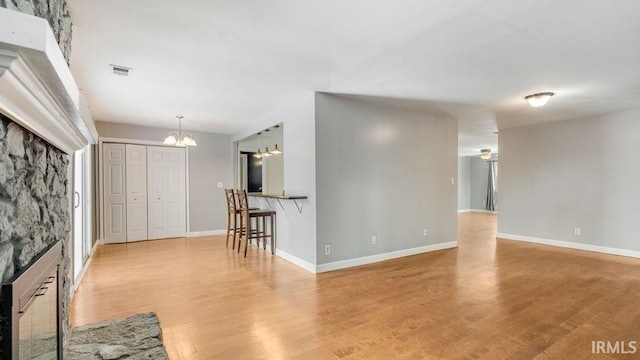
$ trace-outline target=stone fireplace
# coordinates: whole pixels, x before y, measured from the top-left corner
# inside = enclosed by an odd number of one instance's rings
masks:
[[[50,331],[54,330],[63,345],[68,328],[67,309],[71,294],[72,281],[70,265],[71,259],[71,177],[70,157],[74,152],[97,140],[97,134],[91,117],[68,67],[71,25],[64,0],[0,0],[0,279],[3,284],[0,296],[0,339],[2,359],[16,358],[15,344],[32,344],[25,347],[30,354],[27,358],[49,358],[53,342]],[[55,358],[59,358],[61,346],[57,346]],[[52,324],[52,308],[56,319]],[[16,318],[7,319],[12,313]]]
[[[69,248],[69,204],[67,186],[68,157],[60,150],[31,133],[4,116],[0,114],[0,276],[3,284],[12,282],[36,264],[36,259],[55,244],[60,248],[57,262],[60,266],[60,274],[69,274],[70,263]],[[11,327],[22,318],[30,315],[25,307],[15,303],[7,293],[11,288],[3,286],[0,305],[0,327],[3,331],[0,340],[3,345],[0,349],[0,358],[8,358],[10,339],[4,339],[5,335],[11,334]],[[61,301],[59,305],[64,326],[68,327],[65,316],[69,298],[70,280],[68,276],[63,276],[55,282],[60,281],[61,291],[60,297]],[[26,289],[26,296],[37,294],[40,288],[47,289],[41,284],[46,280],[37,278],[41,274],[37,274],[35,279],[28,281],[27,288],[37,282],[35,289]],[[13,318],[11,306],[21,306],[20,318]],[[52,269],[47,269],[46,278],[50,275]]]

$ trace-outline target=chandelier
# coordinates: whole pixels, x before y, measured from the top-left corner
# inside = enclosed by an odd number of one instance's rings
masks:
[[[487,160],[491,158],[492,157],[491,150],[492,149],[483,149],[482,148],[480,157],[485,160]]]
[[[197,146],[196,141],[191,134],[182,131],[181,123],[184,116],[175,116],[178,118],[179,122],[178,126],[178,130],[171,131],[164,140],[163,144],[167,145],[178,146]]]

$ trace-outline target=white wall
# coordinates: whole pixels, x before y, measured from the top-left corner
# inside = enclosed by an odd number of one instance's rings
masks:
[[[471,176],[471,157],[458,157],[458,176],[457,180],[458,186],[458,210],[467,210],[471,209],[471,198],[470,200],[471,192],[470,178]]]
[[[564,244],[578,244],[616,249],[640,251],[640,229],[638,225],[640,197],[640,155],[640,111],[631,111],[581,119],[500,131],[499,146],[501,151],[499,175],[500,179],[498,233],[566,242]],[[581,227],[581,236],[574,235],[574,227]]]
[[[267,194],[281,194],[284,188],[284,158],[285,154],[273,155],[265,159],[264,157],[262,160],[264,165],[266,162],[266,176],[263,176],[263,182],[266,182],[266,187],[263,186],[264,191],[263,192]],[[284,151],[282,147],[281,150]]]
[[[226,229],[226,201],[223,189],[217,188],[217,183],[222,182],[224,187],[233,187],[232,178],[232,169],[230,161],[230,141],[228,135],[198,132],[192,132],[199,146],[189,148],[189,196],[190,232],[203,232]],[[100,137],[122,138],[151,141],[163,141],[165,136],[173,129],[167,129],[103,122],[97,122],[96,127]]]
[[[457,186],[450,182],[457,177],[457,120],[443,114],[428,114],[371,104],[367,102],[318,93],[316,97],[316,160],[317,208],[317,252],[318,264],[331,263],[457,241]],[[324,246],[331,244],[331,255],[325,255]],[[377,235],[377,244],[373,246],[370,238]],[[423,228],[430,230],[427,238],[423,236]]]
[[[273,125],[283,122],[283,141],[287,144],[283,154],[284,164],[284,187],[287,195],[304,195],[309,197],[302,202],[303,210],[301,215],[292,201],[284,201],[285,211],[283,211],[277,203],[273,203],[273,209],[277,211],[277,246],[279,255],[311,271],[315,271],[316,257],[316,211],[315,156],[315,134],[314,93],[310,92],[304,97],[292,100],[287,104],[261,119],[248,128],[231,135],[231,140],[235,142]],[[233,158],[234,176],[237,176],[237,146],[233,146]],[[263,201],[263,208],[268,205]]]

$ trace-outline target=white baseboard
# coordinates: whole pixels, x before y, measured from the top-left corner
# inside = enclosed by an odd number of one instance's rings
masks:
[[[315,265],[297,257],[279,249],[276,249],[276,255],[310,272],[315,274],[316,272],[316,265]]]
[[[414,255],[435,251],[453,248],[457,247],[457,241],[450,242],[424,246],[396,251],[368,256],[345,260],[322,264],[316,266],[316,273],[321,273],[352,267],[374,263],[397,258]]]
[[[196,237],[205,236],[222,235],[226,234],[226,229],[223,229],[219,230],[202,231],[196,232],[189,232],[186,237]]]
[[[492,214],[496,214],[498,213],[497,211],[493,211],[477,209],[471,209],[471,212],[488,213]]]
[[[502,239],[520,241],[545,245],[547,245],[573,249],[587,251],[623,256],[636,258],[640,258],[640,251],[621,249],[588,244],[570,242],[533,237],[518,235],[501,233],[497,233],[496,237]]]
[[[462,213],[474,211],[471,209],[461,209],[463,210],[458,210],[458,213]]]

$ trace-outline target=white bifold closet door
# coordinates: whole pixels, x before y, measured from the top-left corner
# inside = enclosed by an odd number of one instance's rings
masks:
[[[105,242],[126,242],[127,238],[126,194],[125,144],[116,144],[106,143],[103,145],[104,197],[104,232]]]
[[[178,148],[147,146],[148,190],[148,238],[152,239],[176,237],[186,237],[186,213],[185,148]]]
[[[127,242],[139,241],[148,239],[147,234],[147,163],[146,159],[147,153],[146,146],[138,145],[126,144],[126,167],[127,221]]]

